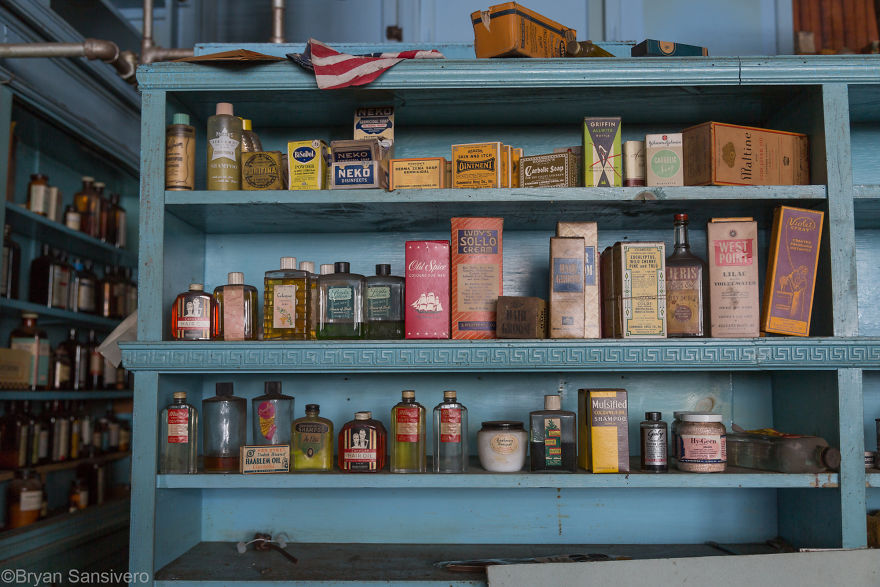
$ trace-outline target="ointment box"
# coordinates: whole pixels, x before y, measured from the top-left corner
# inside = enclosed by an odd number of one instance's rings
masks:
[[[519,187],[577,187],[579,183],[577,172],[578,168],[575,154],[569,152],[561,153],[522,157],[519,162]]]
[[[626,389],[578,389],[578,408],[579,466],[594,473],[616,473],[629,471],[628,421],[628,403]]]
[[[341,163],[355,161],[377,161],[381,159],[379,140],[375,138],[370,139],[352,140],[338,140],[332,141],[330,145],[333,163],[339,162]]]
[[[584,121],[584,185],[588,187],[622,187],[621,117],[586,117]]]
[[[434,189],[447,187],[446,178],[447,160],[441,157],[425,158],[393,159],[388,162],[389,176],[389,190],[406,189]]]
[[[240,446],[240,474],[288,473],[290,468],[290,445],[260,445],[258,446]]]
[[[410,339],[448,339],[450,335],[450,245],[448,241],[407,241],[405,245],[405,338]]]
[[[547,323],[547,310],[545,301],[541,298],[533,297],[499,296],[497,304],[497,324],[496,333],[498,338],[521,339],[546,339]]]
[[[283,189],[282,176],[283,172],[280,151],[272,151],[268,152],[253,152],[243,153],[241,168],[243,190],[278,190]]]
[[[495,338],[497,297],[503,295],[502,242],[503,218],[479,218],[451,218],[451,259],[452,339],[480,339]]]
[[[585,242],[583,238],[573,237],[552,237],[550,241],[550,338],[584,338],[584,266]]]
[[[332,168],[330,189],[346,189],[369,188],[377,188],[384,187],[383,177],[379,161],[355,161],[351,162],[333,162]]]
[[[325,177],[327,173],[328,145],[321,140],[289,141],[288,146],[289,190],[316,190],[325,189]]]
[[[785,206],[775,208],[769,255],[769,265],[766,275],[761,327],[763,332],[807,337],[810,333],[811,314],[824,216],[824,212]]]
[[[557,222],[556,237],[579,237],[584,239],[584,331],[583,338],[601,338],[600,292],[599,287],[599,260],[597,223],[593,222]]]
[[[714,218],[707,224],[707,255],[709,270],[710,331],[713,338],[758,337],[760,315],[757,250],[758,252],[757,223],[750,218]]]
[[[502,186],[501,175],[502,142],[489,142],[452,145],[451,150],[452,174],[452,188],[497,188]]]
[[[378,107],[366,107],[355,109],[353,140],[377,139],[381,149],[381,158],[393,158],[393,150],[395,129],[394,124],[394,106],[382,106]]]
[[[645,158],[647,186],[684,186],[682,133],[672,134],[653,134],[645,136]]]
[[[665,246],[664,242],[618,242],[602,253],[603,277],[607,282],[602,291],[606,296],[603,302],[610,305],[609,311],[604,314],[607,335],[617,338],[666,338]]]

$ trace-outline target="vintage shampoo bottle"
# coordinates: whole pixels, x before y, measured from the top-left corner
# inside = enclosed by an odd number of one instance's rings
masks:
[[[292,458],[295,471],[330,471],[333,467],[333,425],[331,421],[319,416],[320,409],[318,404],[307,404],[305,408],[306,416],[294,421],[292,433],[293,437]]]
[[[207,149],[207,190],[237,190],[241,188],[240,174],[241,152],[242,123],[240,118],[234,116],[232,104],[223,102],[216,105],[216,114],[208,118],[207,131],[208,142]]]
[[[217,307],[217,318],[214,328],[214,339],[219,340],[232,341],[257,340],[258,334],[257,312],[258,313],[257,291],[255,287],[244,283],[243,272],[229,272],[228,277],[228,284],[215,288],[213,296]]]
[[[401,473],[426,472],[425,408],[415,401],[415,391],[405,389],[402,393],[402,399],[391,411],[391,447],[390,466],[391,472]]]

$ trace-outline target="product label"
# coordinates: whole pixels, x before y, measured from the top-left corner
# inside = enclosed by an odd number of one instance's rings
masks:
[[[240,463],[240,472],[244,474],[253,473],[287,473],[290,469],[290,445],[262,445],[260,446],[242,446],[239,451]]]
[[[65,224],[69,229],[80,231],[82,226],[81,221],[81,215],[76,212],[67,212],[65,215]]]
[[[29,199],[28,205],[30,210],[36,213],[46,214],[48,207],[49,191],[49,187],[45,185],[38,184],[30,186]]]
[[[195,151],[196,143],[193,129],[187,128],[180,132],[166,134],[166,188],[193,188],[195,179]]]
[[[510,454],[516,451],[519,447],[519,439],[516,435],[504,433],[500,433],[493,436],[490,440],[490,447],[492,451],[498,454]]]
[[[224,158],[236,161],[236,150],[241,142],[236,139],[234,134],[230,134],[227,129],[222,129],[218,132],[216,137],[208,141],[212,149],[211,161]]]
[[[332,320],[354,321],[354,288],[347,286],[332,286],[327,288],[327,297],[328,301],[327,308],[327,317]]]
[[[584,279],[585,286],[596,286],[596,269],[595,271],[596,263],[596,247],[587,245],[589,246],[585,246]]]
[[[501,143],[497,142],[481,143],[457,145],[451,147],[453,187],[460,188],[494,188],[501,187],[501,171],[499,163],[501,156]]]
[[[467,229],[457,230],[458,235],[456,240],[459,254],[486,255],[494,255],[498,254],[499,237],[497,230]]]
[[[98,351],[93,351],[89,357],[89,374],[93,376],[103,375],[103,357]]]
[[[398,442],[418,442],[419,438],[420,410],[416,407],[402,407],[396,409],[396,438]]]
[[[491,263],[464,263],[456,266],[458,280],[457,297],[457,309],[459,313],[475,312],[494,313],[497,305],[497,297],[501,282],[500,265]]]
[[[95,301],[95,283],[90,280],[80,280],[78,290],[78,309],[81,311],[93,312],[96,308]]]
[[[666,266],[667,317],[667,330],[669,334],[699,334],[702,329],[702,294],[702,270],[699,266],[684,267]]]
[[[239,341],[245,339],[245,330],[246,314],[244,290],[243,286],[239,285],[226,285],[223,289],[223,299],[222,303],[223,321],[223,339],[229,341]]]
[[[622,172],[620,127],[621,123],[621,118],[585,118],[584,123],[585,186],[622,186]]]
[[[263,439],[269,441],[269,444],[275,444],[275,440],[278,433],[275,419],[276,408],[273,401],[264,401],[259,404],[257,409],[260,427],[260,433]]]
[[[461,443],[461,409],[457,408],[440,409],[440,443]]]
[[[296,316],[296,297],[297,285],[273,285],[273,328],[293,328]]]
[[[171,408],[167,413],[168,443],[188,443],[188,408]]]
[[[68,270],[61,266],[57,265],[52,265],[50,278],[52,283],[51,290],[51,306],[59,308],[67,308],[68,285],[70,274]]]
[[[543,441],[544,446],[545,466],[562,466],[562,451],[561,422],[559,418],[544,418],[543,430],[538,432],[543,434],[543,438],[536,441],[540,442]]]
[[[391,288],[388,286],[372,286],[367,288],[367,303],[366,308],[367,314],[367,318],[371,320],[387,320],[392,319],[391,302]]]
[[[42,499],[43,495],[41,490],[22,490],[20,494],[20,511],[37,511],[41,509],[42,505]]]
[[[679,435],[679,461],[685,463],[711,464],[718,463],[726,463],[727,459],[726,452],[726,435]]]
[[[10,339],[10,349],[26,351],[30,354],[30,359],[28,371],[29,375],[28,383],[32,386],[35,385],[39,387],[46,386],[49,381],[50,348],[48,340],[40,340],[33,338],[18,337]]]
[[[353,427],[346,430],[343,436],[343,446],[339,447],[343,457],[342,470],[359,471],[372,471],[378,469],[377,437],[377,431],[368,427]]]
[[[294,433],[296,437],[295,445],[306,457],[311,458],[324,449],[324,439],[329,431],[329,426],[321,422],[301,422],[294,425]]]
[[[663,428],[649,428],[644,430],[644,440],[642,450],[645,465],[667,465],[667,460],[668,447],[667,438],[667,431]]]
[[[623,308],[623,333],[627,336],[664,336],[666,332],[666,299],[664,261],[664,249],[662,244],[655,246],[630,246],[623,244],[622,304]]]
[[[268,189],[281,189],[281,176],[280,156],[276,153],[256,152],[243,155],[242,172],[242,182],[245,189],[263,190]]]
[[[553,280],[553,292],[584,292],[584,264],[580,259],[572,258],[560,258],[554,257],[552,270]]]
[[[730,239],[728,240],[716,240],[714,243],[715,265],[719,266],[749,266],[753,264],[753,258],[752,239]]]

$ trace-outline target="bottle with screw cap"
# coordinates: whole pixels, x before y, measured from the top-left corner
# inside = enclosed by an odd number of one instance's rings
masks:
[[[391,440],[390,470],[394,473],[426,472],[426,451],[425,408],[415,400],[415,391],[405,389],[402,393],[402,399],[391,411]]]
[[[468,467],[468,423],[467,408],[457,400],[457,393],[453,391],[443,391],[443,401],[433,409],[433,472],[448,473],[466,472]]]
[[[172,120],[172,124],[166,127],[165,190],[193,190],[195,186],[195,152],[196,148],[195,129],[190,124],[190,116],[185,113],[175,113]]]
[[[213,296],[217,307],[216,313],[217,319],[214,327],[213,338],[217,340],[233,341],[258,340],[258,327],[257,316],[258,312],[257,291],[255,287],[244,283],[244,275],[240,272],[229,272],[228,277],[228,284],[215,288]]]
[[[178,295],[172,307],[171,326],[171,338],[175,340],[211,340],[217,318],[217,308],[213,297],[204,291],[203,283],[191,283],[187,291]]]
[[[341,471],[348,473],[375,473],[380,471],[384,468],[386,459],[386,445],[387,433],[385,427],[380,421],[372,419],[372,415],[370,411],[355,412],[355,419],[346,423],[340,431],[338,438],[338,466]]]
[[[266,340],[308,340],[309,305],[309,273],[297,268],[296,257],[280,257],[280,269],[266,272],[264,280],[263,337]]]
[[[365,281],[365,339],[404,339],[404,322],[403,307],[405,278],[391,275],[391,264],[376,264],[376,275],[367,277]]]
[[[536,472],[576,472],[577,468],[576,417],[575,413],[562,410],[561,405],[562,396],[554,395],[544,395],[544,410],[530,412],[530,453],[531,471]]]
[[[252,399],[252,411],[253,441],[255,445],[291,445],[291,425],[295,401],[294,397],[281,394],[282,386],[281,381],[269,381],[264,383],[264,395],[258,396]]]
[[[333,467],[333,425],[330,420],[320,417],[320,408],[318,404],[307,404],[305,408],[306,415],[294,421],[292,429],[293,444],[291,448],[293,468],[297,471],[330,471]]]
[[[240,448],[246,444],[247,414],[247,403],[245,399],[233,395],[233,382],[218,382],[216,386],[216,395],[202,401],[202,412],[204,427],[204,467],[206,471],[231,472],[239,472]]]
[[[641,448],[640,455],[640,467],[642,471],[653,472],[668,472],[668,430],[666,422],[662,421],[662,412],[645,412],[645,420],[640,425]]]
[[[173,394],[173,401],[162,412],[160,418],[161,427],[159,469],[159,474],[192,474],[197,472],[198,418],[198,413],[195,407],[186,402],[186,392],[180,391]]]
[[[241,119],[233,115],[233,106],[229,103],[222,102],[216,104],[216,114],[208,118],[207,129],[207,190],[241,190],[241,179],[240,175],[241,157],[242,123]]]
[[[319,317],[316,333],[318,339],[359,339],[363,337],[364,310],[363,305],[365,279],[363,275],[350,273],[349,262],[335,262],[334,273],[320,276],[318,281]]]

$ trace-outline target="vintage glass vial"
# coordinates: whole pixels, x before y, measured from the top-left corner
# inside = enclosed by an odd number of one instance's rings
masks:
[[[404,316],[403,311],[404,289],[405,278],[391,275],[391,266],[387,264],[376,264],[376,276],[365,277],[365,300],[364,304],[365,320],[364,327],[365,331],[364,338],[371,339],[404,339]]]
[[[198,413],[195,407],[186,403],[186,391],[174,392],[172,403],[162,410],[160,421],[161,426],[160,439],[160,449],[159,474],[191,474],[197,472],[198,418]]]
[[[457,400],[457,395],[455,391],[444,391],[444,400],[433,409],[433,472],[448,473],[466,472],[468,467],[468,415],[467,408]]]
[[[11,239],[11,227],[7,223],[4,227],[4,234],[2,254],[2,276],[0,276],[0,297],[13,299],[18,297],[19,285],[19,279],[21,264],[21,248],[16,242]]]
[[[233,104],[223,102],[216,105],[216,114],[208,118],[207,127],[207,190],[237,190],[241,188],[240,177],[242,124],[241,119],[233,115]]]
[[[28,194],[27,207],[30,211],[43,216],[47,216],[49,201],[49,191],[48,176],[38,173],[30,175],[30,181],[28,185]]]
[[[174,113],[172,120],[172,124],[166,127],[165,185],[165,190],[193,190],[195,185],[195,152],[196,148],[195,129],[190,124],[190,118],[188,114],[182,113]]]
[[[640,425],[640,435],[641,443],[640,460],[641,470],[651,472],[668,472],[668,451],[667,424],[662,421],[662,414],[658,412],[645,412],[645,420]]]
[[[234,341],[251,340],[256,340],[258,335],[258,328],[257,317],[258,313],[257,290],[254,286],[244,284],[244,275],[240,272],[229,272],[228,277],[228,284],[215,288],[213,296],[217,307],[216,313],[217,319],[214,326],[214,338],[218,340]]]
[[[316,333],[318,339],[360,339],[363,335],[363,322],[364,318],[363,303],[365,279],[362,275],[349,273],[350,266],[348,262],[335,262],[334,267],[334,273],[320,276],[318,283],[319,305],[319,320]]]
[[[6,490],[7,513],[6,518],[6,529],[13,529],[29,525],[37,521],[40,517],[43,501],[43,488],[36,471],[28,468],[14,471],[14,478],[9,484]]]
[[[308,273],[308,340],[316,340],[316,325],[318,314],[317,280],[318,276],[315,272],[315,264],[310,261],[300,261],[299,269]]]
[[[561,410],[561,395],[544,395],[544,410],[530,412],[530,453],[531,471],[536,472],[557,472],[566,471],[575,472],[577,467],[577,447],[575,435],[576,427],[576,416],[573,412]]]
[[[402,393],[402,400],[391,410],[390,468],[391,472],[398,473],[426,472],[425,408],[415,401],[415,391],[405,389]]]
[[[104,236],[102,232],[101,211],[107,206],[107,201],[104,195],[104,190],[107,185],[103,182],[95,182],[93,185],[95,197],[89,200],[89,215],[92,220],[89,227],[89,235],[103,240]]]
[[[280,270],[266,271],[264,281],[263,338],[267,340],[307,340],[309,324],[309,273],[297,268],[295,257],[282,257],[280,261]]]
[[[269,381],[264,383],[264,395],[258,396],[252,399],[252,414],[253,440],[255,445],[291,445],[291,424],[295,399],[291,396],[281,394],[282,386],[281,381]]]
[[[375,473],[380,471],[385,467],[387,431],[380,421],[372,419],[371,411],[355,412],[355,419],[346,423],[339,432],[337,449],[338,453],[338,466],[341,471],[353,473]]]
[[[49,388],[50,344],[46,332],[37,328],[38,314],[27,312],[21,313],[22,321],[18,327],[10,333],[9,348],[28,352],[31,358],[28,376],[28,388],[32,390],[41,390]]]
[[[80,191],[74,194],[74,206],[80,214],[80,230],[88,234],[92,234],[93,230],[93,225],[97,223],[99,219],[93,217],[90,211],[94,208],[93,200],[97,197],[94,187],[94,177],[84,176],[82,179],[82,187]]]
[[[706,322],[709,314],[705,308],[708,297],[708,271],[706,263],[691,252],[688,237],[688,214],[675,214],[674,219],[674,248],[672,253],[666,260],[667,333],[669,337],[704,337],[708,331]]]
[[[110,195],[110,202],[108,216],[108,227],[107,242],[119,248],[125,248],[127,240],[126,233],[127,218],[126,211],[120,204],[120,196],[117,192]]]
[[[319,416],[320,409],[318,404],[307,404],[305,408],[306,416],[294,420],[292,433],[293,437],[292,458],[294,470],[299,471],[330,471],[333,467],[333,425],[331,421]]]
[[[239,472],[239,463],[240,447],[246,445],[247,413],[247,401],[243,398],[234,396],[232,382],[221,382],[216,384],[216,396],[203,400],[202,409],[204,436],[204,471]]]

